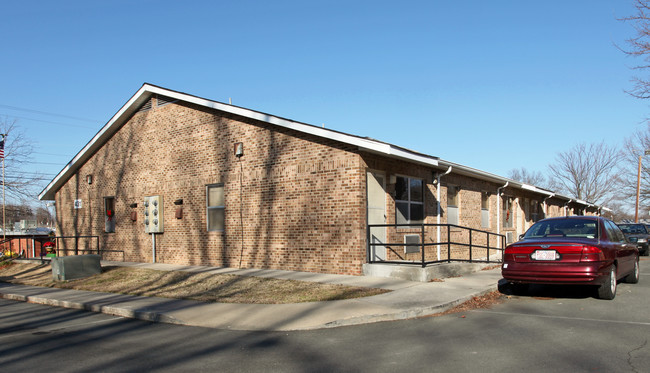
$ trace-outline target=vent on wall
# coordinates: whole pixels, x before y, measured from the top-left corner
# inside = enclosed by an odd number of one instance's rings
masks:
[[[142,105],[138,111],[139,112],[147,111],[152,109],[152,99],[150,99]]]
[[[404,251],[406,254],[411,253],[416,253],[420,251],[421,244],[420,243],[420,235],[418,234],[406,234],[408,235],[404,235]]]
[[[156,106],[159,107],[166,105],[174,102],[178,100],[166,96],[158,95],[157,94],[156,99],[157,103]]]

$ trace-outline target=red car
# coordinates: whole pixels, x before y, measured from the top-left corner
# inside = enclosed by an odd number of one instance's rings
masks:
[[[628,242],[619,228],[611,220],[594,216],[574,216],[544,219],[531,226],[520,241],[509,245],[505,248],[502,270],[503,278],[516,286],[537,284],[598,285],[598,297],[604,299],[614,299],[618,280],[623,278],[625,282],[637,283],[639,279],[639,252],[636,245]]]

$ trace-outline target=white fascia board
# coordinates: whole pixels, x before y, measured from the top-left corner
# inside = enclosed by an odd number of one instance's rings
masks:
[[[316,136],[356,146],[361,149],[389,156],[400,158],[433,166],[438,166],[437,158],[423,155],[407,151],[388,144],[310,125],[239,107],[205,99],[180,92],[174,91],[148,84],[144,84],[111,119],[87,144],[56,176],[39,195],[40,200],[52,198],[51,191],[69,177],[70,173],[75,171],[77,163],[84,160],[92,154],[94,150],[108,138],[123,124],[122,120],[126,120],[140,105],[153,94],[160,95],[229,113],[253,119]]]
[[[357,146],[362,149],[396,157],[414,161],[434,166],[438,165],[437,158],[424,156],[403,150],[388,144],[343,133],[298,122],[251,110],[221,103],[186,94],[168,90],[155,86],[145,85],[144,88],[153,93],[162,95],[221,111],[257,120],[301,132],[328,139]]]
[[[141,104],[149,96],[142,96],[147,90],[147,85],[143,85],[121,108],[79,152],[75,156],[55,177],[38,196],[39,200],[43,200],[46,196],[48,200],[53,199],[53,195],[49,196],[51,190],[65,177],[67,178],[69,173],[76,170],[75,165],[86,156],[89,156],[92,149],[103,141],[100,141],[113,135],[116,123],[126,115],[130,115],[140,106],[136,104],[139,100]]]
[[[542,189],[539,188],[533,185],[526,184],[522,184],[521,188],[525,190],[526,190],[537,193],[546,195],[550,197],[551,196],[556,195],[553,192]]]

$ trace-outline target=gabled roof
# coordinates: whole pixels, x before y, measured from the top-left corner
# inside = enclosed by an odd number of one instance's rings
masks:
[[[204,107],[260,121],[323,138],[355,146],[361,150],[425,165],[440,170],[447,170],[450,166],[453,173],[467,176],[539,194],[548,198],[557,198],[566,202],[579,204],[587,208],[600,208],[607,210],[607,208],[558,194],[548,190],[448,161],[443,160],[438,157],[427,155],[391,144],[365,137],[357,136],[296,121],[240,107],[211,100],[145,83],[99,131],[84,147],[54,178],[39,195],[39,200],[53,200],[57,190],[62,187],[87,160],[111,137],[154,95],[165,96],[174,100],[191,103]]]
[[[145,83],[99,131],[84,147],[55,177],[39,195],[39,200],[53,200],[57,190],[62,187],[87,160],[111,137],[116,133],[123,124],[129,120],[134,113],[154,95],[160,95],[220,111],[260,121],[301,132],[355,146],[361,150],[431,166],[437,166],[439,158],[412,151],[405,148],[368,138],[353,135],[287,119],[272,115],[236,106],[215,101]]]

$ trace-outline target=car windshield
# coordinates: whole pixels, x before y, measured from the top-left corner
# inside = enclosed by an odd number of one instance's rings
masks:
[[[553,238],[564,237],[587,238],[598,238],[597,220],[591,219],[557,219],[542,221],[535,224],[524,234],[524,239],[549,237]]]
[[[624,234],[646,234],[647,232],[645,226],[641,224],[620,224],[619,227]]]

